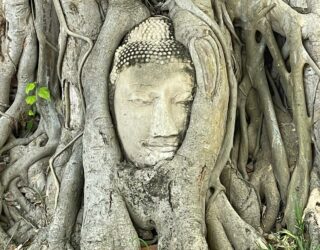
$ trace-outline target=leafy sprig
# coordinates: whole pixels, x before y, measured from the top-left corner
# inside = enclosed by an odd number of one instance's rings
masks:
[[[30,116],[32,117],[36,115],[36,104],[39,99],[40,98],[44,100],[49,101],[51,100],[51,97],[49,89],[46,87],[39,87],[37,83],[38,82],[31,82],[29,83],[28,83],[25,89],[25,91],[27,95],[25,99],[26,103],[29,105],[30,105],[30,109],[28,111],[28,116]]]
[[[25,100],[25,101],[29,106],[29,110],[28,108],[27,115],[31,118],[35,118],[37,113],[36,103],[37,103],[39,99],[42,99],[47,101],[51,101],[51,95],[49,89],[46,87],[39,87],[37,83],[38,82],[29,82],[31,83],[27,83],[25,90],[26,95]],[[33,128],[34,123],[34,119],[29,119],[27,122],[26,126],[29,131]]]

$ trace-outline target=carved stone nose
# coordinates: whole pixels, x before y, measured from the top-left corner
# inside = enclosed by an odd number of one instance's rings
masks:
[[[171,111],[170,103],[166,102],[166,100],[164,100],[158,99],[155,104],[154,109],[150,133],[152,137],[164,137],[177,136],[179,132],[174,121],[174,119],[173,115]]]

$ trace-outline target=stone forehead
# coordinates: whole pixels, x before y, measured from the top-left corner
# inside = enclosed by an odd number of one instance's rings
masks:
[[[124,40],[123,45],[116,50],[112,71],[110,77],[111,83],[114,84],[120,72],[126,68],[138,64],[151,63],[165,64],[173,62],[178,62],[191,63],[191,58],[186,48],[174,38],[174,32],[172,22],[167,17],[151,17],[137,26],[128,34]]]

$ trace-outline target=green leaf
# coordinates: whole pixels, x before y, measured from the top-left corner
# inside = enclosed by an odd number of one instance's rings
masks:
[[[40,88],[39,88],[37,93],[39,97],[46,100],[50,100],[50,92],[48,88],[46,87],[42,87]]]
[[[33,105],[37,100],[36,96],[34,95],[30,96],[27,96],[25,100],[28,105]]]
[[[31,110],[29,110],[28,113],[28,115],[33,117],[34,115],[35,117],[35,113]]]
[[[30,91],[34,90],[36,86],[36,82],[29,82],[31,83],[27,83],[25,91],[27,95],[28,93],[29,95]]]

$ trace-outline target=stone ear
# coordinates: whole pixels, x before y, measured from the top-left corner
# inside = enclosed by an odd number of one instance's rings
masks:
[[[192,57],[196,72],[196,78],[198,87],[198,91],[202,92],[205,96],[212,99],[220,82],[219,65],[224,63],[219,57],[219,52],[218,47],[213,38],[209,36],[203,38],[192,38],[189,45],[190,49],[191,57]]]

